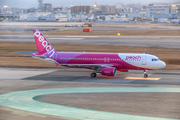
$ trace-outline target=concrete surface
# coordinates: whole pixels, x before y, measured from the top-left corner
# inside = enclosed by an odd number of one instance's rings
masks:
[[[30,90],[42,89],[63,88],[79,88],[112,87],[110,88],[119,87],[143,87],[148,88],[152,87],[171,88],[180,88],[180,81],[179,79],[180,75],[180,71],[170,70],[148,71],[149,75],[149,78],[162,78],[158,80],[126,80],[123,78],[130,77],[143,77],[143,71],[131,71],[128,73],[124,73],[118,72],[117,77],[105,77],[100,75],[99,74],[97,78],[93,79],[89,77],[92,71],[88,70],[78,69],[69,69],[65,68],[53,69],[48,69],[8,68],[1,68],[0,71],[5,74],[11,73],[5,78],[0,76],[0,94],[10,93],[12,92]],[[156,93],[151,93],[101,93],[79,94],[54,94],[42,96],[39,100],[45,102],[68,106],[89,109],[101,111],[111,112],[144,116],[155,117],[171,118],[176,119],[180,119],[180,108],[179,110],[180,97],[178,93]],[[24,120],[22,119],[32,120],[37,119],[54,120],[58,119],[63,120],[72,120],[72,119],[57,117],[46,115],[38,114],[0,106],[0,120]]]

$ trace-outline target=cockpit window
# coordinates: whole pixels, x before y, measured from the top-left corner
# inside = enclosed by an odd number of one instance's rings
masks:
[[[152,59],[152,61],[159,61],[159,59]]]

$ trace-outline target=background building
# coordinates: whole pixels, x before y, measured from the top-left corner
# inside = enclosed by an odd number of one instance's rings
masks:
[[[28,11],[28,13],[32,13],[37,11],[37,9],[35,8],[30,8],[26,11]]]
[[[116,6],[108,6],[109,10],[108,9],[108,13],[116,13]]]
[[[14,14],[27,14],[28,12],[28,10],[27,9],[15,8],[11,8],[11,13]]]
[[[170,5],[157,5],[151,4],[148,6],[146,6],[146,17],[152,17],[155,13],[157,15],[158,14],[162,14],[160,15],[165,14],[166,14],[166,15],[170,13]]]
[[[43,11],[43,0],[38,0],[39,5],[38,6],[38,11],[41,12]]]
[[[100,11],[103,13],[108,13],[109,9],[110,8],[106,5],[100,5]]]
[[[3,13],[6,14],[12,14],[10,7],[9,9],[8,6],[4,6],[2,10]]]
[[[53,5],[51,4],[45,3],[43,6],[43,11],[46,12],[53,12]]]
[[[54,7],[54,11],[53,9],[54,13],[60,13],[60,11],[61,11],[65,8],[61,7],[56,7],[55,9]]]
[[[90,7],[91,6],[77,6],[71,5],[71,13],[76,13],[76,14],[80,13],[84,13],[89,14],[90,10],[91,10]]]

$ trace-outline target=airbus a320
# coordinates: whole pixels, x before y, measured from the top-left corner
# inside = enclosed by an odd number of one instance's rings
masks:
[[[123,72],[127,72],[130,70],[140,70],[144,71],[144,77],[147,78],[148,76],[147,71],[150,70],[159,69],[163,68],[167,65],[157,57],[153,55],[147,54],[137,54],[117,53],[89,53],[81,52],[83,53],[75,52],[57,52],[50,44],[42,34],[39,30],[33,30],[35,40],[37,48],[38,53],[33,53],[31,56],[38,59],[53,63],[57,66],[59,65],[72,68],[84,68],[93,70],[93,72],[89,75],[93,78],[97,77],[97,73],[99,73],[106,76],[115,76],[117,72],[118,71]]]

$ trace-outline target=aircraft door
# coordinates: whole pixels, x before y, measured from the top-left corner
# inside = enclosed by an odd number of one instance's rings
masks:
[[[142,56],[142,65],[146,65],[147,63],[147,56]]]

